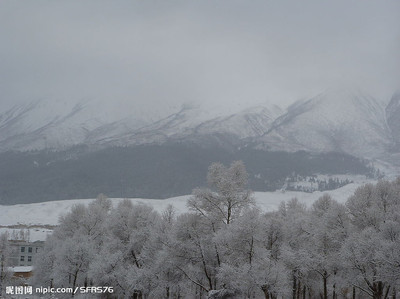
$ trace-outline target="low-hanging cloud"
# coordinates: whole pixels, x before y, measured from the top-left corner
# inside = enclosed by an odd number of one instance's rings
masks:
[[[299,1],[115,1],[41,1],[19,2],[9,0],[0,2],[0,56],[0,105],[1,109],[14,103],[45,97],[64,97],[68,99],[92,98],[107,101],[123,100],[137,106],[178,105],[187,102],[227,105],[234,103],[256,104],[268,101],[285,105],[301,97],[310,96],[333,86],[356,85],[384,98],[400,87],[400,20],[400,1]]]

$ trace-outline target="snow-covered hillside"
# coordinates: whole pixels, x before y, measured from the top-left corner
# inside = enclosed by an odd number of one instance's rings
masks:
[[[202,107],[193,105],[184,105],[180,107],[155,107],[151,110],[144,110],[125,102],[114,101],[113,105],[104,105],[94,100],[75,101],[43,99],[27,104],[18,105],[0,113],[0,151],[14,150],[23,151],[49,148],[58,150],[67,148],[75,145],[103,146],[122,146],[165,142],[169,140],[180,140],[184,138],[195,138],[202,135],[225,134],[235,135],[239,138],[259,136],[267,130],[274,119],[282,114],[282,110],[275,105],[251,108],[240,106],[221,107],[213,106]]]
[[[219,110],[210,110],[199,107],[183,107],[180,111],[158,121],[148,126],[146,126],[122,136],[115,136],[108,139],[108,144],[121,146],[154,143],[163,143],[167,141],[176,141],[189,140],[194,141],[203,140],[204,136],[231,136],[238,139],[251,138],[260,136],[269,129],[274,119],[282,114],[282,110],[276,106],[270,107],[252,107],[236,113],[227,115]]]
[[[146,120],[142,118],[125,116],[123,123],[118,116],[114,115],[92,101],[82,101],[52,100],[47,99],[45,100],[38,100],[28,104],[18,105],[0,114],[0,151],[13,150],[32,150],[48,148],[63,149],[76,145],[86,143],[91,136],[96,136],[100,130],[103,136],[119,134],[136,129],[146,124]]]
[[[60,216],[68,212],[72,206],[82,203],[87,205],[94,199],[75,199],[73,200],[67,200],[28,204],[8,205],[0,205],[0,233],[4,231],[19,231],[19,228],[10,228],[10,226],[19,225],[22,227],[26,226],[40,226],[29,228],[31,240],[43,240],[51,230],[44,227],[47,225],[57,225]],[[295,198],[309,206],[325,193],[330,194],[337,201],[343,203],[354,193],[354,191],[366,181],[358,181],[360,182],[350,184],[335,190],[324,192],[317,192],[310,193],[289,191],[283,192],[279,191],[273,192],[255,192],[254,195],[256,203],[264,212],[277,210],[281,202]],[[140,198],[129,199],[134,203],[140,203],[152,206],[156,211],[161,212],[165,210],[168,205],[172,205],[176,210],[178,214],[183,213],[188,211],[186,204],[191,195],[175,197],[162,200],[160,199],[138,199]],[[111,199],[114,206],[124,199],[119,198]]]
[[[400,149],[400,91],[393,95],[390,102],[386,108],[386,112],[387,122],[391,132],[395,146],[395,150],[399,151]]]
[[[265,103],[256,107],[248,107],[241,105],[223,107],[187,105],[180,107],[155,107],[150,110],[144,110],[134,106],[134,101],[119,102],[102,104],[92,100],[74,102],[63,100],[44,100],[33,102],[28,105],[19,105],[0,113],[0,151],[42,149],[47,148],[62,149],[81,144],[95,147],[124,146],[147,144],[161,144],[167,142],[188,142],[200,144],[206,144],[210,142],[252,145],[261,149],[292,151],[303,150],[317,152],[337,151],[365,158],[381,158],[394,149],[399,142],[398,130],[399,124],[399,96],[395,95],[387,107],[382,99],[376,99],[359,91],[350,89],[331,89],[310,99],[296,102],[285,111],[274,105]]]
[[[358,91],[344,90],[330,90],[306,101],[297,102],[288,108],[287,112],[272,123],[272,129],[259,139],[260,146],[277,150],[285,149],[294,151],[299,150],[306,150],[318,152],[336,151],[369,158],[380,156],[390,147],[390,133],[386,125],[384,107],[375,99]]]

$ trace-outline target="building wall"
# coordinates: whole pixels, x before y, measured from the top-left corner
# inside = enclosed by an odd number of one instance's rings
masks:
[[[17,241],[11,240],[10,242],[11,252],[11,256],[10,260],[11,266],[31,266],[34,264],[35,258],[40,251],[43,250],[44,242],[42,241],[31,242],[21,241]]]

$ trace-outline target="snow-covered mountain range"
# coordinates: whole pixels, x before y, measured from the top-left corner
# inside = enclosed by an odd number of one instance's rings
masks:
[[[238,146],[245,145],[263,149],[292,151],[303,150],[317,152],[337,151],[368,158],[383,157],[386,153],[400,150],[400,93],[395,94],[387,105],[368,95],[360,92],[346,89],[344,90],[329,90],[310,99],[296,102],[284,110],[276,106],[268,105],[247,108],[233,112],[209,109],[189,105],[167,109],[162,109],[162,113],[154,113],[147,115],[133,109],[120,109],[124,113],[113,113],[91,101],[78,102],[42,100],[23,105],[18,105],[0,113],[0,151],[15,150],[21,151],[47,148],[62,149],[81,144],[97,147],[122,146],[145,144],[160,144],[171,141],[200,143],[215,142],[222,145],[227,144]]]
[[[336,90],[323,93],[309,100],[296,102],[288,108],[286,113],[275,120],[270,128],[259,140],[262,146],[275,150],[284,148],[291,151],[298,150],[306,150],[319,152],[334,151],[370,158],[379,156],[386,152],[391,144],[391,133],[386,123],[385,107],[373,97],[357,92],[350,92],[346,90]],[[393,109],[389,107],[388,113],[392,113]]]

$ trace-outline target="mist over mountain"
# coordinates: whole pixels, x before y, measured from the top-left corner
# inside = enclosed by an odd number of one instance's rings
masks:
[[[393,138],[394,148],[393,150],[396,152],[400,152],[400,91],[396,92],[391,99],[391,100],[386,108],[387,122],[392,138]]]
[[[254,107],[204,107],[193,105],[186,105],[179,107],[160,106],[151,111],[142,111],[133,107],[119,107],[119,111],[113,111],[94,101],[83,101],[72,104],[68,102],[38,101],[23,105],[18,105],[0,114],[0,152],[15,150],[19,151],[48,149],[63,150],[73,146],[82,145],[94,148],[103,148],[117,146],[132,146],[144,144],[162,144],[166,142],[187,142],[200,144],[216,143],[220,145],[251,146],[266,150],[294,151],[303,150],[315,152],[341,152],[364,158],[383,158],[387,152],[397,148],[400,139],[399,120],[400,98],[396,93],[388,104],[361,92],[348,89],[337,89],[324,92],[310,99],[297,101],[286,109],[270,104],[265,104]]]
[[[348,89],[329,90],[307,100],[301,100],[284,109],[274,105],[265,104],[254,107],[231,107],[215,109],[193,105],[166,108],[158,107],[149,115],[137,110],[124,109],[107,114],[107,107],[97,106],[95,101],[67,102],[35,101],[28,105],[18,105],[0,114],[0,160],[1,172],[0,200],[4,203],[12,203],[74,198],[91,198],[102,192],[115,197],[135,197],[162,198],[187,194],[194,188],[206,184],[204,176],[210,163],[218,161],[228,164],[235,160],[244,160],[250,174],[250,186],[256,191],[277,190],[287,185],[287,181],[320,174],[337,175],[341,174],[376,176],[376,171],[370,165],[385,163],[398,167],[400,119],[399,95],[395,94],[388,104],[359,91]],[[340,181],[328,187],[340,186]]]
[[[201,106],[188,104],[180,106],[159,105],[150,110],[125,101],[115,101],[111,104],[101,101],[91,100],[75,101],[44,99],[25,104],[16,105],[10,109],[0,112],[0,152],[11,150],[23,151],[48,149],[59,150],[82,144],[96,147],[121,146],[156,143],[161,143],[171,139],[177,139],[197,135],[224,134],[232,134],[240,138],[244,138],[261,135],[272,121],[282,113],[282,109],[275,105],[255,107],[205,105]]]
[[[268,149],[283,149],[291,151],[300,150],[306,150],[318,152],[325,152],[329,151],[342,152],[361,157],[370,158],[383,157],[391,145],[391,133],[386,123],[385,108],[380,101],[362,92],[345,89],[330,90],[308,100],[296,102],[288,108],[286,113],[275,120],[270,129],[259,139],[260,145]]]

